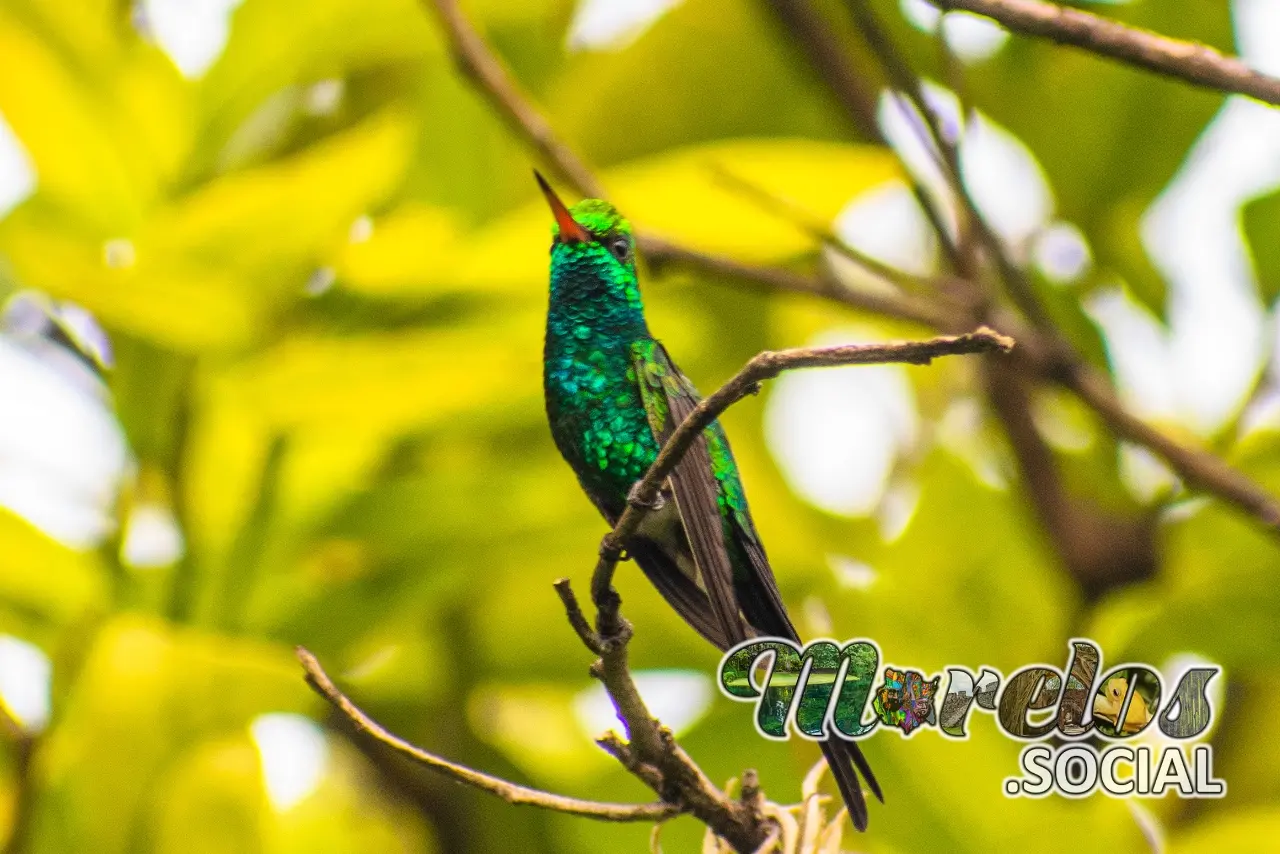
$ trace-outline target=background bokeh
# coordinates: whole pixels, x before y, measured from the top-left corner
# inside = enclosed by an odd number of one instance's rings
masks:
[[[0,626],[0,813],[5,852],[578,852],[647,850],[648,827],[603,825],[513,806],[354,748],[303,683],[291,648],[305,644],[368,712],[414,743],[498,775],[585,798],[639,802],[652,796],[592,743],[612,717],[549,585],[566,574],[583,589],[604,527],[553,448],[542,412],[540,360],[550,219],[529,175],[535,160],[454,68],[430,11],[415,0],[11,0],[0,4]],[[856,368],[787,375],[725,416],[760,531],[802,635],[875,638],[891,662],[923,668],[1065,664],[1070,636],[1098,639],[1109,662],[1147,661],[1173,675],[1195,660],[1223,664],[1210,740],[1230,793],[1222,801],[1006,800],[1000,792],[1020,749],[978,713],[969,741],[878,734],[864,744],[889,798],[849,847],[873,851],[1148,851],[1144,827],[1175,851],[1264,850],[1280,833],[1280,744],[1272,723],[1280,656],[1280,549],[1275,538],[1215,499],[1188,493],[1151,453],[1121,441],[1073,397],[1039,388],[1032,415],[1072,491],[1119,517],[1154,520],[1155,577],[1087,599],[1042,530],[973,360],[946,359],[929,368]],[[1280,398],[1273,349],[1280,257],[1280,116],[1271,108],[1179,84],[910,0],[876,0],[893,36],[927,75],[939,110],[957,117],[956,90],[978,111],[962,143],[964,175],[979,205],[1076,346],[1112,374],[1127,405],[1168,432],[1212,449],[1275,492],[1280,491]],[[939,270],[939,250],[892,154],[854,129],[766,2],[723,0],[474,0],[464,9],[638,225],[749,262],[829,266],[853,288],[880,288],[723,179],[727,172],[786,198],[868,253],[916,274]],[[769,797],[790,803],[818,752],[809,742],[766,743],[711,681],[718,659],[625,564],[617,581],[637,630],[631,653],[645,697],[716,781],[757,767]],[[763,348],[929,334],[825,301],[672,270],[644,277],[651,326],[705,392]],[[1258,68],[1280,72],[1280,3],[1138,0],[1090,9],[1241,55]],[[936,181],[907,113],[883,97],[879,125],[925,182]],[[684,817],[663,830],[666,851],[698,851],[702,827]]]

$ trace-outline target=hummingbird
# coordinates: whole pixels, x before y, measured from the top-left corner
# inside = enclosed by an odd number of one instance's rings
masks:
[[[629,222],[606,200],[586,199],[568,208],[539,173],[534,174],[553,214],[549,298],[544,351],[544,389],[546,410],[554,443],[576,475],[584,492],[611,526],[623,515],[634,485],[642,479],[669,436],[701,399],[647,325],[637,276],[635,239]],[[666,601],[696,632],[723,652],[749,637],[770,636],[801,642],[782,599],[751,514],[726,434],[717,421],[708,426],[677,466],[625,549]],[[867,827],[867,808],[855,767],[881,802],[881,789],[857,744],[831,736],[820,744],[854,825],[861,831]]]

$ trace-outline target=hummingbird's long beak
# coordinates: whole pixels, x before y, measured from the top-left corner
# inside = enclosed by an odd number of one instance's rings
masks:
[[[535,177],[554,215],[559,227],[559,240],[569,242],[591,242],[594,238],[584,227],[575,221],[567,208],[540,173],[534,170]]]

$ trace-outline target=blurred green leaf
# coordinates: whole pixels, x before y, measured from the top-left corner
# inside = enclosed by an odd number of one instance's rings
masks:
[[[741,0],[687,0],[670,11],[633,44],[617,52],[579,53],[567,66],[551,101],[553,119],[593,162],[610,165],[682,145],[732,137],[785,136],[837,139],[850,136],[834,99],[808,67],[801,51],[789,43],[764,4]]]
[[[0,111],[21,141],[36,170],[42,198],[103,234],[124,233],[142,216],[143,200],[121,151],[107,130],[106,109],[66,66],[61,57],[6,11],[0,11],[0,55],[5,56],[6,69],[22,69],[22,73],[0,72]]]
[[[208,266],[178,255],[140,252],[132,243],[112,243],[83,234],[70,233],[29,207],[0,223],[0,249],[23,284],[75,302],[97,315],[104,324],[173,349],[191,350],[232,348],[245,345],[260,334],[267,320],[265,302],[246,298],[245,284],[230,271]]]
[[[220,259],[257,280],[249,294],[269,293],[288,283],[299,289],[301,282],[282,275],[314,263],[331,247],[342,244],[356,218],[384,199],[393,190],[407,163],[411,132],[407,115],[385,112],[341,133],[322,139],[298,154],[213,180],[157,215],[139,237],[139,253],[179,254],[208,263]]]
[[[1262,196],[1247,203],[1241,209],[1242,230],[1253,264],[1262,300],[1268,306],[1273,305],[1280,294],[1280,193]]]
[[[232,639],[172,628],[154,620],[122,615],[102,629],[84,661],[82,675],[61,705],[59,723],[43,747],[39,794],[32,841],[34,852],[92,850],[105,853],[129,851],[146,827],[150,797],[158,775],[207,741],[243,733],[255,715],[268,711],[303,711],[316,706],[288,652],[256,641]]]
[[[199,83],[201,147],[199,158],[208,170],[246,120],[276,92],[329,79],[339,80],[358,70],[413,59],[441,51],[440,41],[421,4],[412,0],[371,0],[357,3],[350,0],[319,0],[313,3],[296,0],[247,0],[233,13],[231,33],[223,54]]]
[[[165,795],[156,806],[154,838],[156,851],[166,854],[212,854],[230,851],[260,854],[265,850],[262,826],[268,807],[264,792],[259,753],[246,732],[242,735],[208,742],[188,752],[168,772],[164,787]],[[197,827],[205,829],[197,835],[191,832]]]
[[[56,541],[8,510],[0,510],[0,599],[0,604],[37,615],[42,619],[63,624],[107,607],[108,579],[106,569],[93,552],[78,551]]]

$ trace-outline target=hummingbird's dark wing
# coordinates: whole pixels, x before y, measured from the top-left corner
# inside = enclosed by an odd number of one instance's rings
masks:
[[[802,642],[788,615],[762,544],[744,504],[742,508],[727,514],[737,552],[745,557],[748,570],[737,586],[738,597],[744,617],[759,634],[787,638],[797,643]],[[877,798],[883,801],[881,789],[868,763],[857,744],[835,737],[822,742],[821,747],[857,828],[865,829],[867,821],[865,803],[857,777],[849,766],[856,766]],[[715,442],[723,443],[724,449],[728,449],[727,439],[718,424],[712,427]]]
[[[632,550],[639,564],[667,600],[693,627],[723,650],[750,635],[760,634],[787,638],[799,643],[799,636],[788,615],[760,539],[744,502],[738,507],[721,495],[722,485],[715,479],[707,436],[709,431],[718,456],[731,458],[727,438],[717,423],[699,437],[671,478],[682,521],[707,593],[696,587],[671,558],[670,549]],[[677,369],[659,342],[641,342],[634,353],[637,377],[653,431],[660,442],[664,442],[701,400],[693,385]],[[860,782],[852,767],[859,769],[875,796],[883,802],[882,792],[868,763],[857,744],[835,737],[819,743],[856,828],[866,829],[868,817]],[[730,545],[740,560],[736,577],[728,552]],[[727,590],[712,585],[727,578]],[[735,626],[724,623],[731,612]],[[715,620],[709,620],[707,608],[715,612]],[[721,632],[706,632],[707,623]],[[701,524],[702,520],[714,520],[714,525]]]
[[[726,636],[713,610],[705,592],[681,570],[665,548],[658,542],[639,536],[629,542],[627,551],[657,590],[678,614],[705,639],[720,650],[726,650],[733,645]]]
[[[714,476],[706,438],[705,434],[698,437],[674,469],[669,480],[680,524],[686,536],[703,597],[672,604],[689,620],[685,608],[709,606],[710,621],[705,610],[696,622],[710,622],[716,629],[717,640],[725,644],[722,650],[743,640],[747,637],[736,595],[733,569],[726,544],[724,524],[719,504],[719,485]],[[686,378],[675,368],[661,344],[650,340],[638,343],[633,351],[636,376],[651,428],[660,443],[664,443],[699,402],[698,395]],[[678,536],[664,550],[684,581],[698,584],[679,568],[678,555],[671,552],[679,547]],[[658,589],[681,584],[664,578]]]
[[[753,628],[765,635],[785,637],[797,643],[802,642],[787,613],[762,544],[746,507],[740,511],[729,513],[729,520],[735,534],[735,543],[746,558],[749,569],[747,581],[738,585],[738,596],[744,615]],[[867,817],[860,785],[849,767],[850,762],[856,766],[877,798],[883,802],[883,794],[871,768],[857,744],[835,737],[822,742],[822,749],[857,827],[865,830]],[[713,427],[717,439],[727,448],[727,440],[718,424]]]

